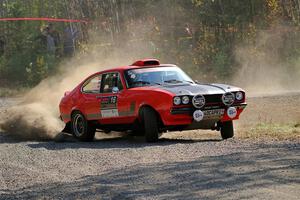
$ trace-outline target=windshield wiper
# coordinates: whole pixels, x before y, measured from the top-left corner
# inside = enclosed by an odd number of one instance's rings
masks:
[[[190,83],[194,83],[192,81],[182,80],[171,79],[169,80],[163,81],[166,83],[184,83],[182,82]]]
[[[184,80],[183,82],[189,83],[193,84],[195,82],[191,81]]]
[[[182,83],[182,81],[174,79],[169,79],[171,80],[166,80],[163,82],[168,83]]]
[[[147,84],[151,85],[152,84],[160,85],[162,84],[155,82],[151,82],[145,81],[139,80],[141,81],[134,81],[133,84]]]

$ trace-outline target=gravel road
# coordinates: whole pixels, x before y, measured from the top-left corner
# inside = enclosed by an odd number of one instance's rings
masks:
[[[0,133],[0,199],[299,199],[300,193],[300,141],[279,141],[267,139],[256,140],[235,138],[224,141],[220,140],[219,134],[214,133],[200,137],[194,132],[167,134],[157,144],[147,144],[143,142],[142,138],[123,135],[110,138],[105,138],[99,133],[96,140],[91,143],[77,142],[65,134],[65,142],[59,143],[52,141],[19,141]],[[246,119],[242,119],[239,125],[254,124],[253,118],[262,119],[260,115],[268,109],[273,110],[278,108],[277,103],[281,102],[281,96],[257,97],[249,99],[248,113],[244,113]],[[289,94],[290,100],[280,107],[285,110],[294,105],[300,105],[300,94]],[[16,100],[8,99],[0,99],[1,108],[14,104]],[[295,115],[297,118],[300,111],[294,108],[288,111],[294,118],[287,120],[296,120]],[[274,102],[273,107],[266,103],[270,100]],[[279,120],[277,114],[272,120]],[[262,106],[257,106],[259,101]],[[263,112],[257,111],[264,108]],[[282,111],[278,115],[283,115]]]

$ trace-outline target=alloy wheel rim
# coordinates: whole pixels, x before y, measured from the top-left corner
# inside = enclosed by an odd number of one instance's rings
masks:
[[[73,125],[73,127],[75,135],[79,137],[83,135],[84,131],[84,120],[82,115],[78,114],[76,116],[75,114]]]

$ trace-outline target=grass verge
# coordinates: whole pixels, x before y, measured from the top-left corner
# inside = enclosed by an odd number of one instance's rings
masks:
[[[285,124],[265,123],[260,123],[255,126],[251,128],[241,130],[238,136],[238,137],[246,139],[261,139],[266,138],[270,139],[283,140],[300,140],[300,123],[290,124]]]

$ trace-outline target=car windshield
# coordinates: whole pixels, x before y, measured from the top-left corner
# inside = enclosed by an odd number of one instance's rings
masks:
[[[147,68],[131,69],[126,71],[125,73],[125,77],[129,88],[146,86],[149,85],[157,85],[172,84],[189,83],[193,83],[192,79],[181,70],[180,68],[176,67],[153,67],[151,68]]]

